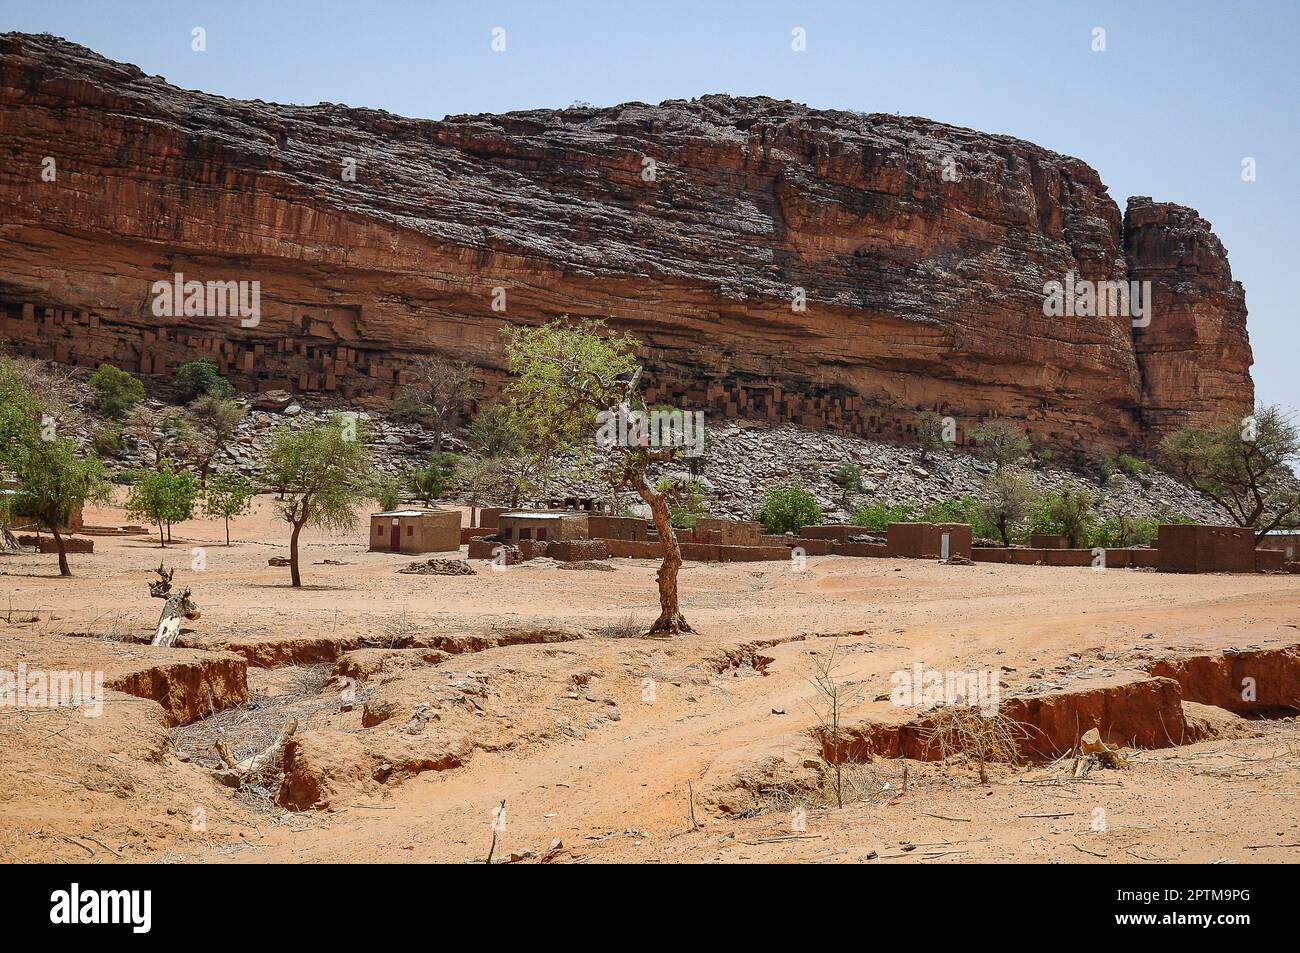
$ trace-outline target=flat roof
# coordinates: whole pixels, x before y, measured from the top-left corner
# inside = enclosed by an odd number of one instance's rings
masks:
[[[376,513],[372,514],[372,518],[381,517],[407,517],[420,516],[428,514],[448,511],[429,509],[407,509]]]
[[[498,514],[498,519],[503,518],[553,519],[561,519],[588,515],[584,512],[539,512],[516,511]]]

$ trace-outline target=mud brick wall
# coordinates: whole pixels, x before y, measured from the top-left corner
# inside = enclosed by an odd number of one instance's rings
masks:
[[[835,540],[825,539],[797,539],[789,544],[792,548],[797,547],[802,549],[807,556],[824,556],[831,555],[836,544]]]
[[[646,542],[658,538],[646,520],[640,518],[590,514],[588,518],[587,537],[632,542]]]
[[[713,542],[712,534],[717,533],[717,544],[729,546],[759,546],[763,528],[758,522],[710,518],[702,518],[697,523],[695,529],[697,534],[710,534],[709,542]]]
[[[1068,539],[1065,535],[1049,534],[1032,534],[1030,537],[1030,547],[1040,549],[1063,549],[1067,547],[1068,543]]]
[[[1255,550],[1256,572],[1282,572],[1284,564],[1287,560],[1285,551],[1278,549],[1260,549]]]
[[[566,562],[590,560],[600,560],[609,558],[611,553],[609,540],[600,539],[589,539],[585,540],[571,540],[552,542],[549,546],[547,552],[550,557],[557,560]]]
[[[834,555],[861,557],[885,558],[891,555],[888,544],[878,543],[853,543],[832,541]]]
[[[938,558],[942,551],[942,536],[946,533],[949,537],[949,555],[971,558],[972,530],[968,524],[890,523],[887,532],[887,544],[891,555],[907,558]]]
[[[1194,524],[1160,524],[1156,546],[1161,555],[1159,567],[1162,571],[1181,572],[1255,572],[1254,531],[1248,528]]]
[[[862,527],[847,524],[829,524],[816,526],[805,526],[800,529],[799,536],[806,539],[818,539],[833,540],[841,542],[848,542],[850,536],[863,534],[870,532]]]

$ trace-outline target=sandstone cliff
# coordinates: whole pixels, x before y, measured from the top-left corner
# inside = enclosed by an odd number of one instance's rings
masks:
[[[699,100],[422,120],[335,105],[279,106],[187,91],[52,36],[0,35],[0,332],[17,351],[88,365],[106,360],[148,375],[203,356],[216,360],[242,389],[279,387],[379,402],[392,395],[412,357],[436,348],[481,365],[489,396],[503,378],[500,328],[563,314],[602,316],[643,338],[653,397],[720,415],[758,417],[906,439],[916,409],[940,409],[966,429],[995,414],[1022,422],[1043,444],[1086,450],[1141,446],[1174,425],[1244,411],[1253,401],[1243,295],[1210,228],[1190,210],[1133,200],[1127,230],[1097,173],[1083,162],[1023,142],[915,118],[823,111],[765,98],[703,97]],[[1071,273],[1094,281],[1151,278],[1157,307],[1150,327],[1134,332],[1127,316],[1045,318],[1042,287]],[[155,317],[150,286],[179,272],[196,281],[260,281],[260,322],[251,328],[230,317]],[[799,288],[807,295],[806,311],[790,306]]]

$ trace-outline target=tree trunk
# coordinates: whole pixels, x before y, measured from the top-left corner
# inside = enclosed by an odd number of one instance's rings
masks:
[[[68,577],[72,575],[67,559],[64,542],[62,536],[57,528],[50,528],[55,541],[58,554],[58,559],[61,576]]]
[[[657,573],[661,608],[661,615],[650,628],[646,635],[672,635],[695,631],[680,613],[677,583],[678,572],[682,564],[680,548],[671,523],[671,514],[664,495],[651,490],[643,478],[639,476],[632,483],[644,502],[650,506],[664,555],[663,561]]]
[[[151,642],[153,646],[168,647],[173,646],[180,632],[182,621],[187,616],[187,604],[190,590],[186,589],[182,592],[174,593],[166,599],[160,618],[156,627],[155,635]]]
[[[225,523],[226,545],[228,548],[231,544],[230,542],[229,519],[228,514],[225,518]]]
[[[299,553],[298,546],[299,534],[302,527],[302,523],[294,523],[291,536],[290,553],[291,585],[294,587],[301,587],[301,581],[299,569]]]
[[[160,547],[165,548],[166,542],[163,533],[163,524],[161,520],[157,522],[160,540]]]

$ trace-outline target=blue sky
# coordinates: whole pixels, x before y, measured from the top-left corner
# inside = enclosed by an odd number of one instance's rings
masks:
[[[1296,217],[1300,210],[1300,54],[1300,4],[1292,0],[1093,2],[982,2],[975,0],[888,2],[545,2],[426,2],[261,0],[97,2],[0,0],[0,29],[55,33],[188,87],[235,97],[294,103],[339,102],[421,117],[567,105],[578,99],[599,105],[693,97],[712,92],[773,96],[818,106],[918,115],[986,131],[1010,134],[1083,159],[1097,169],[1120,207],[1134,193],[1192,206],[1213,224],[1247,293],[1258,399],[1300,409],[1300,330],[1290,281],[1300,262]],[[191,29],[206,29],[207,52],[191,51]],[[506,53],[491,52],[492,28],[506,29]],[[807,52],[791,51],[791,29],[806,30]],[[1241,181],[1244,157],[1256,159],[1257,181]],[[1106,52],[1091,50],[1096,26],[1106,29]]]

